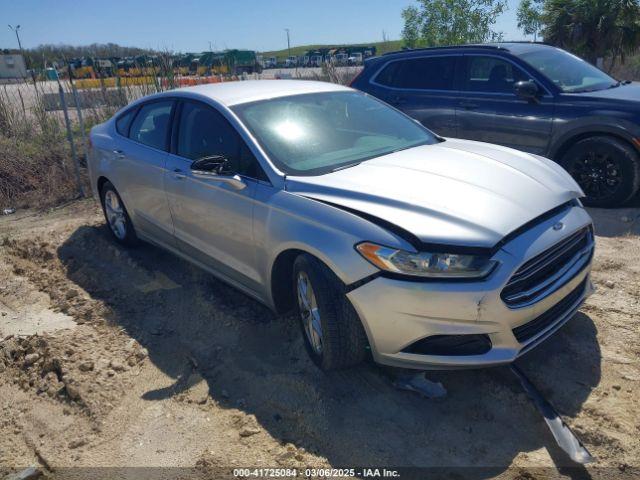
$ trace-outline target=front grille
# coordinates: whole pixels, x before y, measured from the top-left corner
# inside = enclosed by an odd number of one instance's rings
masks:
[[[594,241],[591,227],[585,227],[559,242],[552,247],[523,264],[514,274],[501,292],[501,298],[509,308],[519,308],[529,306],[541,300],[554,292],[566,284],[588,264],[593,254]]]
[[[512,330],[518,342],[523,343],[534,337],[539,333],[545,330],[554,323],[564,318],[569,312],[569,311],[580,298],[584,292],[587,280],[585,279],[571,292],[564,298],[555,305],[541,315],[523,325],[517,327]]]

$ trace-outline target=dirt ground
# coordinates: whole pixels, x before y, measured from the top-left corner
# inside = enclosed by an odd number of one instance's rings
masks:
[[[246,296],[174,256],[148,244],[130,251],[113,244],[94,201],[85,199],[47,212],[21,211],[0,219],[0,465],[5,471],[33,466],[52,477],[61,472],[82,477],[82,467],[182,467],[186,470],[154,470],[156,476],[178,477],[210,471],[215,479],[229,476],[233,467],[446,467],[440,473],[459,466],[455,478],[539,478],[592,476],[606,478],[640,474],[640,208],[592,211],[596,223],[597,245],[593,276],[597,291],[576,316],[554,336],[517,362],[559,411],[598,461],[590,466],[575,468],[556,444],[540,416],[507,368],[430,373],[430,378],[442,382],[449,393],[444,399],[429,400],[392,388],[387,372],[371,364],[349,371],[324,375],[307,359],[297,325],[291,318],[280,318]]]

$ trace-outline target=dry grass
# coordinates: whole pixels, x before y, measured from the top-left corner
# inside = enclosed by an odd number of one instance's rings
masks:
[[[57,82],[22,82],[0,86],[0,208],[13,207],[48,207],[76,197],[78,191],[70,147],[67,137],[64,116],[59,106],[59,88]],[[163,89],[161,81],[149,84],[135,85],[113,88],[105,87],[80,91],[83,103],[82,113],[86,136],[92,126],[109,118],[120,108],[132,100]],[[61,82],[69,112],[73,139],[80,165],[81,178],[86,182],[86,164],[83,137],[70,82]]]
[[[55,139],[41,135],[37,135],[30,139],[19,137],[8,137],[0,136],[0,207],[32,207],[53,205],[74,197],[78,193],[69,159],[69,148],[62,136]]]
[[[321,72],[298,77],[301,78],[322,81],[344,85],[349,85],[361,69],[360,67],[340,68],[333,64],[329,63],[324,63],[321,68]]]
[[[624,64],[618,64],[614,66],[610,73],[616,78],[621,80],[625,80],[640,81],[640,53],[634,55],[627,58]]]
[[[69,175],[69,147],[65,140],[63,127],[58,119],[45,110],[43,92],[33,85],[20,88],[14,85],[5,85],[0,95],[0,207],[18,207],[54,204],[69,198],[74,190],[73,176]]]

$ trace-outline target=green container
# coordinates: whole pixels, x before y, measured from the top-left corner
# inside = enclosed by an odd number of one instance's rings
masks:
[[[48,69],[47,67],[45,73],[47,80],[58,80],[58,74],[55,68],[49,67]]]

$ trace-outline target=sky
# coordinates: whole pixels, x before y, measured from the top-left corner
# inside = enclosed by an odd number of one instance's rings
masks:
[[[20,36],[24,48],[31,48],[43,44],[60,44],[85,45],[93,43],[117,43],[121,45],[182,52],[209,50],[209,41],[214,50],[229,48],[243,48],[261,51],[282,49],[287,47],[285,28],[290,28],[291,45],[368,43],[382,40],[384,31],[389,39],[400,39],[403,25],[400,10],[416,2],[411,0],[100,0],[0,0],[0,18],[5,21],[0,26],[0,48],[17,48],[15,35],[6,24],[21,25]],[[516,10],[520,0],[508,0],[508,10],[499,18],[495,30],[504,32],[504,38],[510,40],[524,39],[516,24]]]

